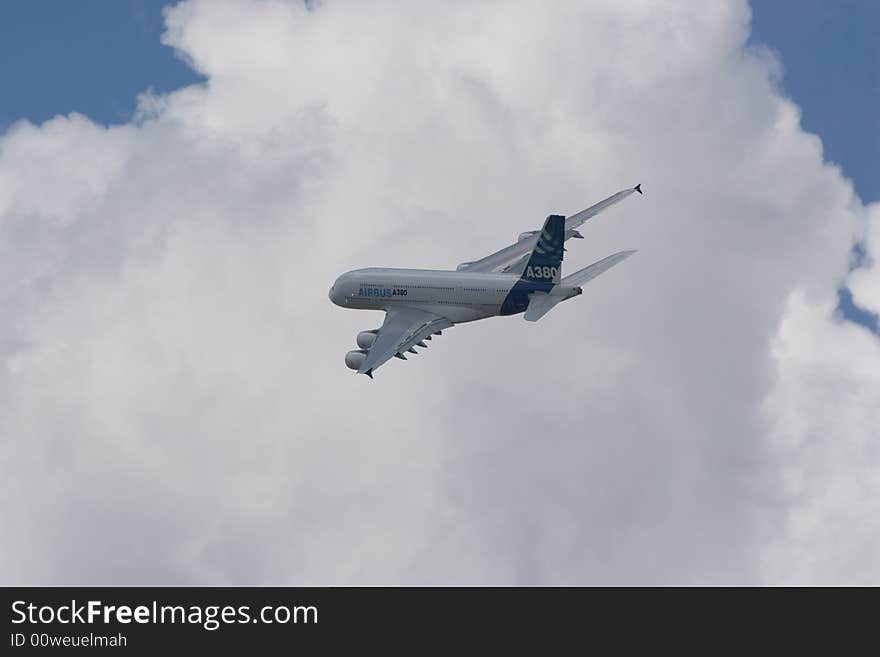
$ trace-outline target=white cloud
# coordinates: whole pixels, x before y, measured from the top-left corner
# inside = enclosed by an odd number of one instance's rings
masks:
[[[831,300],[811,306],[795,293],[772,349],[778,365],[778,382],[767,402],[767,413],[773,428],[770,433],[776,452],[777,476],[782,484],[779,502],[785,513],[767,513],[767,519],[780,533],[764,554],[765,573],[769,581],[791,584],[806,582],[825,584],[880,584],[880,470],[880,341],[863,327],[838,320],[830,322]]]
[[[870,217],[864,241],[867,258],[867,262],[862,262],[860,267],[852,272],[848,278],[847,284],[853,294],[854,301],[861,307],[873,313],[880,313],[880,264],[877,260],[877,254],[880,254],[880,204],[874,204],[869,207]]]
[[[797,291],[789,301],[787,311],[771,350],[777,365],[777,384],[767,400],[766,411],[779,467],[784,515],[769,518],[783,530],[765,554],[766,575],[773,581],[792,583],[807,581],[829,584],[877,584],[880,580],[880,505],[880,469],[880,340],[864,327],[843,321],[832,313],[833,295],[809,305]],[[875,312],[880,308],[880,271],[869,256],[868,261],[849,275],[846,282],[860,306]],[[868,206],[864,239],[867,254],[880,253],[880,204]]]
[[[169,11],[166,39],[209,80],[163,97],[143,96],[137,123],[105,130],[76,115],[39,125],[17,124],[0,141],[0,244],[3,266],[0,395],[5,532],[0,547],[0,575],[6,583],[427,583],[726,582],[856,580],[876,571],[876,525],[870,525],[876,379],[858,365],[874,357],[875,338],[832,318],[827,300],[846,273],[849,246],[867,227],[868,215],[839,171],[823,163],[819,139],[800,131],[798,109],[776,92],[777,63],[765,52],[746,49],[749,14],[744,2],[559,3],[549,10],[531,3],[326,3],[309,13],[298,2],[188,2]],[[341,360],[358,330],[379,325],[380,316],[340,311],[328,302],[326,292],[338,272],[366,265],[452,266],[498,248],[551,212],[570,213],[637,181],[647,192],[597,219],[568,253],[571,268],[630,246],[641,252],[536,325],[500,319],[452,329],[418,360],[384,366],[373,383],[344,369]],[[851,275],[861,305],[876,308],[876,269]],[[843,551],[815,529],[831,518],[851,547]],[[833,492],[850,470],[863,488]],[[778,565],[805,553],[788,572]]]

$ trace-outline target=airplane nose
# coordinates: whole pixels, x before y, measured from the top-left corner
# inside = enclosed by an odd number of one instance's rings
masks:
[[[328,296],[333,303],[341,307],[347,307],[345,302],[348,294],[350,293],[351,281],[350,272],[339,276],[334,282],[330,289]]]
[[[340,291],[336,289],[336,285],[340,283],[340,281],[338,278],[331,287],[328,294],[329,298],[333,303],[337,305],[341,305]]]

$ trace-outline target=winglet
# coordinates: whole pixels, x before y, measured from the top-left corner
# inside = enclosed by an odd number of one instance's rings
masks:
[[[643,194],[642,190],[641,189],[641,184],[637,184],[634,188],[634,190],[641,194]]]

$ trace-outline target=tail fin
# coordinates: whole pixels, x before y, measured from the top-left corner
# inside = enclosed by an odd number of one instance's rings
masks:
[[[560,279],[561,265],[563,258],[563,246],[565,239],[565,217],[561,215],[551,215],[547,217],[537,242],[523,270],[522,279],[535,282],[558,283]]]

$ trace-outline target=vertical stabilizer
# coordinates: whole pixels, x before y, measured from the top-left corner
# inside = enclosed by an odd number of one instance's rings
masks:
[[[528,281],[546,283],[559,283],[563,256],[563,247],[565,240],[565,217],[561,215],[549,215],[546,220],[533,250],[523,271],[522,278]]]

